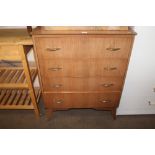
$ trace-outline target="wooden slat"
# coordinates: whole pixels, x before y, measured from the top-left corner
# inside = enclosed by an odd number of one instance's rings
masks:
[[[8,74],[8,75],[4,81],[2,82],[9,83],[14,75],[15,71],[11,70],[10,69],[10,74]]]
[[[0,86],[0,88],[11,89],[12,88],[13,89],[18,88],[16,89],[20,88],[20,89],[24,88],[28,88],[28,87],[27,83],[17,83],[19,84],[13,83],[1,83]]]
[[[9,105],[1,106],[0,104],[0,109],[17,109],[18,110],[23,109],[27,110],[31,109],[35,109],[34,108],[32,104],[30,105],[17,105],[19,106],[13,105]]]
[[[25,89],[21,90],[12,89],[14,90],[1,89],[0,92],[0,109],[34,109],[30,96],[29,91]],[[39,101],[40,93],[40,89],[38,88],[35,89],[35,93],[37,100],[38,101]]]
[[[26,100],[27,94],[28,96],[27,90],[23,90],[22,93],[22,95],[18,104],[19,105],[24,105],[24,101]]]
[[[2,90],[0,96],[0,105],[1,103],[1,102],[3,99],[7,90]]]
[[[5,96],[4,96],[2,101],[1,102],[2,105],[5,105],[7,102],[9,98],[9,96],[12,94],[10,92],[12,91],[8,90],[7,91],[5,94]]]
[[[7,89],[12,88],[28,88],[28,85],[26,79],[25,74],[23,70],[24,69],[16,70],[12,69],[8,70],[9,69],[5,70],[1,70],[2,72],[1,71],[0,81],[1,85],[0,83],[0,88],[9,88]],[[34,81],[36,76],[37,76],[37,70],[35,69],[31,69],[31,75],[32,81]]]
[[[26,81],[25,73],[24,73],[23,69],[16,70],[14,69],[7,70],[9,69],[5,70],[0,70],[0,76],[1,74],[0,79],[0,83],[25,83]],[[35,69],[30,69],[31,76],[32,78],[32,80],[33,82],[37,74],[37,70]]]
[[[24,71],[20,70],[19,70],[16,76],[15,83],[17,82],[20,77],[22,72]]]
[[[24,70],[19,70],[17,76],[16,74],[16,78],[15,82],[18,83],[18,81],[23,71]]]
[[[19,73],[20,74],[16,76],[17,80],[16,78],[16,82],[17,84],[19,80],[22,75],[23,71],[24,70],[20,70]]]
[[[23,67],[12,67],[8,66],[10,67],[6,66],[2,66],[2,68],[0,65],[0,70],[11,70],[9,69],[14,70],[23,70]],[[34,66],[30,66],[31,69],[36,69],[36,67]]]
[[[10,78],[11,74],[11,71],[9,71],[7,75],[5,77],[3,81],[5,83],[7,83]]]
[[[17,72],[18,74],[17,70],[14,70],[14,72],[13,76],[10,81],[10,83],[14,83],[14,82],[16,78]]]
[[[11,105],[16,95],[16,90],[13,90],[11,93],[11,95],[7,103],[7,104]]]
[[[31,96],[27,96],[26,100],[25,101],[25,105],[30,105],[31,98],[29,97]]]
[[[22,90],[18,90],[16,94],[16,96],[13,102],[13,105],[17,105],[20,98],[22,94]]]
[[[0,70],[0,78],[2,76],[5,71],[4,69],[2,70]]]
[[[30,105],[31,98],[29,97],[31,96],[27,96],[26,100],[25,101],[24,105]]]
[[[0,78],[0,82],[4,81],[6,77],[10,72],[9,70],[5,70],[5,71]]]
[[[25,76],[26,76],[24,72],[24,78],[23,83],[28,83]],[[31,72],[30,73],[31,75]]]
[[[12,67],[2,66],[1,68],[0,66],[0,70],[23,70],[23,67]]]
[[[24,71],[23,71],[19,80],[18,79],[18,83],[24,83],[25,79],[25,75]]]

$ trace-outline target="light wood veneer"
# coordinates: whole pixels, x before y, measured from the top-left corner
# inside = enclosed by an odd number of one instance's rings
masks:
[[[38,66],[44,101],[48,116],[53,111],[58,110],[62,110],[74,108],[89,108],[107,110],[111,110],[114,118],[116,118],[116,108],[118,107],[121,96],[122,91],[130,57],[135,34],[136,34],[133,30],[129,29],[121,31],[116,30],[108,31],[97,29],[85,29],[85,31],[82,30],[83,28],[69,30],[64,28],[61,29],[51,28],[52,29],[40,27],[32,32],[35,49],[35,55],[37,59],[37,64]]]

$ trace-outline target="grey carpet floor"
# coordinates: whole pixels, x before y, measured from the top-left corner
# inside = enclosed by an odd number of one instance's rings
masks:
[[[54,112],[53,116],[51,120],[47,121],[45,115],[45,111],[43,107],[42,103],[40,103],[41,111],[42,115],[39,121],[35,120],[34,112],[30,110],[0,110],[0,128],[3,129],[154,129],[155,127],[155,115],[147,115],[117,116],[117,120],[113,120],[113,119],[110,112],[108,111],[100,111],[88,109],[82,109],[74,110],[60,111]]]

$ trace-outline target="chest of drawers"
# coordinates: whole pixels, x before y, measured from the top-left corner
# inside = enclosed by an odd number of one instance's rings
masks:
[[[135,33],[132,29],[120,31],[116,30],[109,31],[101,30],[84,30],[86,31],[78,30],[45,30],[42,28],[38,28],[33,31],[33,39],[35,47],[35,54],[37,61],[39,73],[40,77],[39,77],[42,89],[42,91],[45,107],[47,110],[47,114],[50,115],[52,111],[59,110],[63,110],[75,108],[88,108],[106,110],[111,110],[112,112],[113,118],[116,118],[116,110],[119,104],[120,99],[131,53]]]

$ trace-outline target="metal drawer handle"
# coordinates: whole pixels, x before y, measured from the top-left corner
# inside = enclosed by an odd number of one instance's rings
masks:
[[[109,71],[117,70],[117,67],[112,67],[108,68],[110,67],[105,67],[104,70]]]
[[[115,85],[112,83],[108,84],[102,84],[100,85],[107,88],[108,87],[111,87]]]
[[[111,103],[111,100],[106,100],[102,99],[104,100],[100,100],[101,103]]]
[[[58,88],[62,87],[62,84],[55,84],[54,83],[53,88]]]
[[[47,51],[57,51],[61,49],[62,48],[46,48]]]
[[[51,67],[53,68],[49,68],[49,70],[54,71],[58,71],[62,69],[61,67]]]
[[[106,50],[113,51],[118,51],[122,48],[106,48]]]
[[[58,99],[58,101],[57,99],[55,103],[60,104],[62,104],[64,101],[62,99]]]

